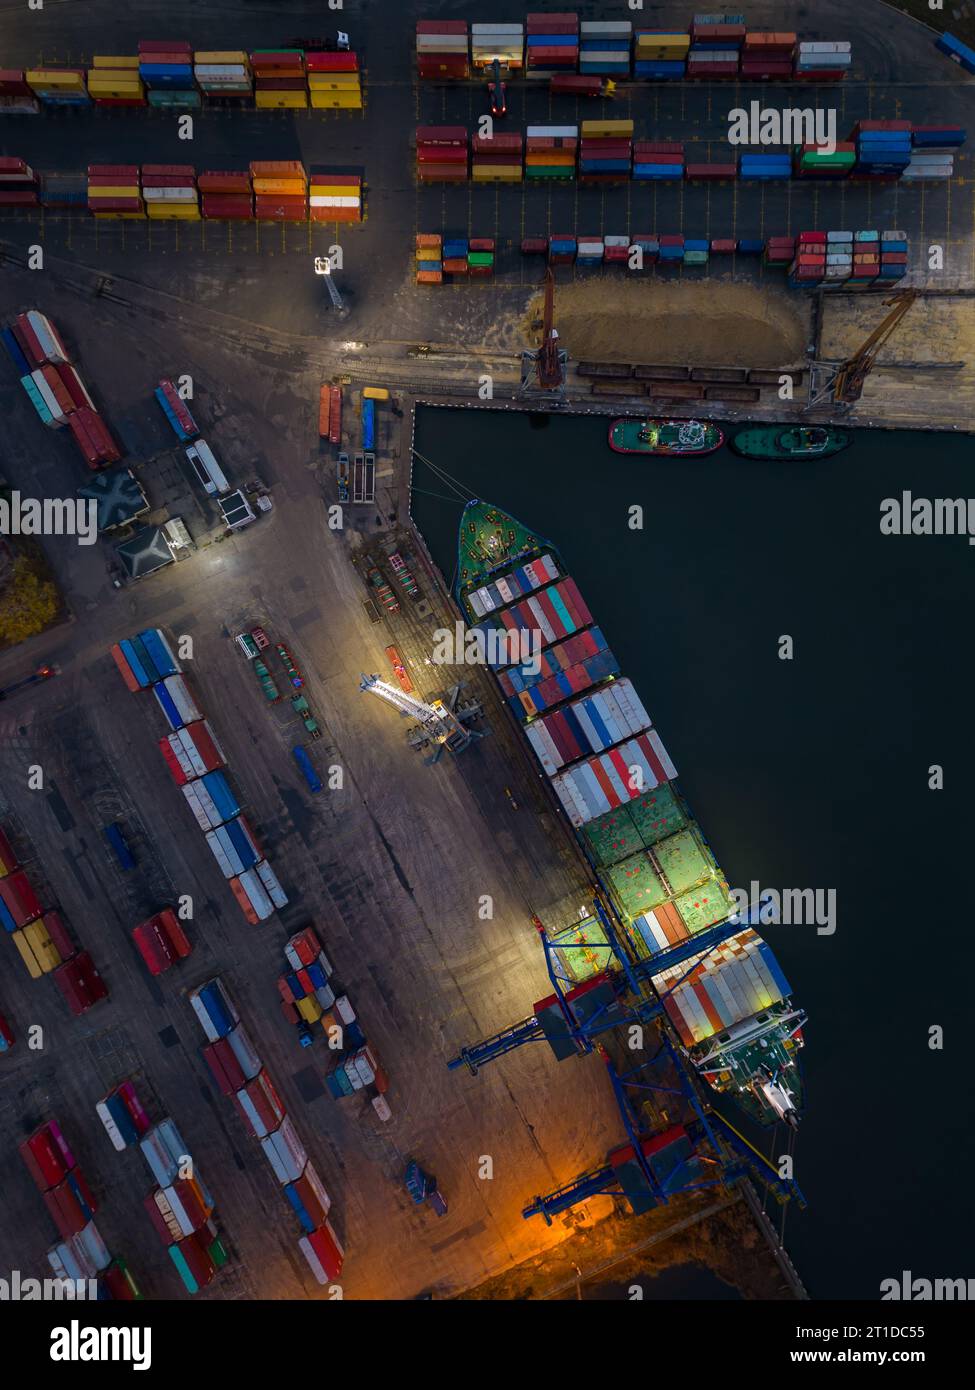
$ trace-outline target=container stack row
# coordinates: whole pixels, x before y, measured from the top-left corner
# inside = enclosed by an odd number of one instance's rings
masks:
[[[313,222],[361,222],[363,217],[362,175],[334,172],[324,166],[313,165],[311,169],[309,191],[309,220]]]
[[[121,453],[104,419],[98,411],[70,356],[62,338],[50,319],[35,309],[19,315],[0,331],[0,337],[20,379],[21,384],[42,423],[51,428],[67,428],[89,468],[98,470],[119,460]]]
[[[738,180],[762,183],[814,177],[860,181],[915,181],[951,178],[954,173],[954,151],[964,143],[967,131],[959,127],[914,125],[909,121],[859,121],[846,141],[836,143],[835,148],[814,143],[742,151],[730,146],[726,155],[704,163],[688,159],[684,142],[636,139],[633,120],[586,120],[580,124],[527,126],[527,139],[512,131],[472,136],[469,176],[466,127],[420,127],[416,130],[418,183],[479,181],[483,182],[546,178],[579,179],[582,184],[611,184],[630,180],[708,182]]]
[[[577,126],[537,125],[528,127],[525,145],[525,178],[530,181],[542,179],[574,180],[578,153],[578,130]]]
[[[0,69],[0,113],[35,114],[46,108],[95,105],[107,109],[141,107],[187,110],[200,109],[204,100],[259,110],[290,109],[361,110],[363,103],[358,55],[351,51],[325,52],[298,49],[234,50],[193,50],[189,42],[173,40],[141,40],[134,55],[94,55],[89,68]],[[466,25],[463,52],[465,72],[448,72],[451,77],[466,75]]]
[[[466,181],[468,177],[468,132],[465,126],[423,126],[416,129],[417,179],[420,184]]]
[[[141,1295],[123,1260],[112,1257],[93,1219],[99,1205],[58,1123],[49,1119],[19,1145],[19,1153],[43,1200],[62,1239],[47,1251],[48,1262],[57,1278],[74,1281],[76,1297],[85,1297],[84,1283],[97,1280],[99,1295],[126,1301],[140,1299]]]
[[[474,135],[471,140],[471,180],[475,183],[493,182],[513,183],[522,181],[524,160],[523,139],[519,133],[496,133],[490,138]]]
[[[130,1131],[118,1123],[122,1118],[120,1108],[113,1103],[117,1093],[112,1093],[100,1103],[99,1114],[116,1148],[121,1140],[123,1148],[137,1145],[157,1185],[143,1200],[143,1207],[151,1225],[165,1247],[188,1293],[195,1294],[212,1282],[218,1272],[229,1260],[214,1219],[215,1202],[192,1157],[192,1153],[170,1116],[153,1125],[144,1110]],[[105,1116],[117,1132],[114,1136]]]
[[[231,1098],[251,1137],[256,1139],[304,1233],[298,1244],[318,1283],[325,1284],[336,1281],[341,1273],[345,1252],[328,1218],[332,1202],[312,1163],[272,1081],[240,1021],[240,1014],[218,976],[192,992],[189,999],[208,1042],[202,1053],[222,1094]]]
[[[567,233],[525,237],[519,245],[522,255],[546,255],[549,264],[590,268],[617,265],[629,271],[662,268],[706,269],[712,256],[738,255],[760,257],[766,267],[788,270],[790,288],[810,287],[820,283],[820,276],[809,271],[819,260],[796,259],[813,254],[812,243],[828,235],[842,241],[857,239],[860,275],[841,275],[838,271],[828,279],[848,282],[847,287],[883,286],[907,274],[908,244],[906,232],[804,233],[807,242],[786,234],[764,238],[698,238],[677,234],[638,233],[600,234]],[[496,245],[492,239],[464,240],[438,234],[419,234],[416,239],[417,284],[443,284],[445,275],[493,275]],[[880,253],[876,266],[868,253],[879,243]],[[467,266],[460,257],[467,248]]]
[[[526,62],[525,75],[530,78],[550,76],[557,73],[578,71],[580,52],[580,30],[578,14],[572,13],[527,13],[526,18]]]
[[[615,184],[630,179],[633,161],[633,145],[634,124],[632,120],[589,120],[582,122],[579,149],[578,175],[581,183],[593,185]]]
[[[427,19],[418,21],[416,33],[417,66],[419,78],[429,80],[464,80],[469,76],[470,70],[468,57],[470,42],[467,22],[463,20],[449,20]]]
[[[253,925],[272,917],[274,911],[287,905],[288,900],[241,809],[240,802],[226,778],[226,758],[186,684],[181,667],[164,633],[157,627],[122,639],[110,652],[129,691],[151,690],[169,725],[170,733],[159,742],[166,764],[202,832],[246,919]]]
[[[21,862],[10,836],[0,829],[0,925],[11,939],[32,980],[50,974],[73,1014],[77,1016],[108,995],[108,990],[88,952],[79,950],[58,910],[43,908],[42,897]]]
[[[844,79],[852,64],[851,44],[843,40],[802,41],[795,32],[748,29],[743,14],[697,14],[687,28],[656,28],[616,19],[581,21],[577,12],[529,13],[524,25],[512,23],[473,23],[469,35],[464,21],[420,20],[417,25],[417,64],[421,80],[460,80],[483,73],[498,61],[503,75],[556,79],[573,74],[613,79],[633,77],[647,81],[716,80],[755,82],[775,81],[829,83]]]
[[[492,23],[471,23],[471,62],[475,75],[481,75],[497,61],[505,73],[521,73],[524,67],[525,34],[524,25],[512,22]]]
[[[629,76],[632,35],[632,25],[630,21],[583,21],[579,27],[580,38],[578,72],[585,75],[624,78]]]
[[[21,157],[0,157],[0,207],[37,206],[40,200],[40,178],[30,165]]]
[[[854,231],[832,230],[800,233],[794,244],[794,253],[788,264],[788,283],[794,288],[841,287],[846,290],[876,286],[884,288],[903,278],[907,272],[907,236],[905,232],[868,230]]]

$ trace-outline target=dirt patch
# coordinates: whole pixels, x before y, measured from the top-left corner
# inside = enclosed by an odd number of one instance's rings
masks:
[[[606,275],[556,288],[555,324],[572,358],[605,361],[715,365],[779,366],[796,364],[803,359],[809,333],[809,301],[803,296],[766,285],[759,287],[715,280],[668,284],[655,280],[635,283]],[[526,331],[541,317],[541,298],[534,299],[530,305]]]

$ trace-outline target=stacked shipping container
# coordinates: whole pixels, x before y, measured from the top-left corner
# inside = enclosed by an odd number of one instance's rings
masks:
[[[469,76],[469,39],[467,22],[463,20],[450,20],[429,19],[418,21],[416,28],[417,67],[419,78],[429,80],[444,79],[463,80]]]
[[[558,72],[576,72],[579,62],[579,19],[575,13],[527,13],[525,26],[527,47],[525,77],[547,77]]]

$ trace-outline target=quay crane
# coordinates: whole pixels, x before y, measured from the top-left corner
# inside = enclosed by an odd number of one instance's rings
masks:
[[[876,363],[877,356],[918,297],[918,289],[906,289],[883,301],[884,306],[891,306],[888,314],[851,357],[839,363],[814,362],[811,374],[808,407],[827,404],[839,405],[848,409],[861,398],[866,378]]]
[[[549,1194],[536,1196],[522,1212],[525,1219],[540,1214],[549,1225],[553,1216],[599,1193],[624,1198],[636,1214],[666,1203],[678,1194],[754,1180],[783,1204],[792,1198],[806,1205],[797,1183],[785,1177],[719,1113],[701,1102],[694,1075],[660,1024],[667,1022],[664,1004],[649,983],[651,976],[713,948],[750,921],[761,904],[661,953],[650,962],[631,962],[603,905],[597,897],[593,903],[597,917],[584,920],[601,928],[601,942],[587,935],[585,949],[600,968],[581,984],[570,978],[562,952],[579,949],[571,928],[551,938],[537,915],[531,919],[542,944],[553,994],[535,1003],[532,1014],[493,1036],[465,1048],[447,1064],[451,1071],[465,1066],[474,1075],[481,1067],[528,1043],[546,1041],[558,1061],[595,1052],[605,1063],[627,1139],[597,1166]],[[660,1041],[650,1056],[640,1057],[633,1048],[634,1028]],[[683,1113],[676,1122],[672,1114],[676,1108]],[[606,1044],[614,1044],[615,1061]]]

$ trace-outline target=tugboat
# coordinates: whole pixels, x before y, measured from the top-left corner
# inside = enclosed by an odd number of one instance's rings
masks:
[[[709,454],[719,449],[724,441],[724,433],[718,426],[709,422],[630,418],[615,419],[609,429],[609,445],[615,452],[673,456],[681,455],[700,456]]]
[[[755,426],[737,432],[729,443],[735,453],[746,458],[764,460],[800,460],[821,458],[833,455],[848,447],[854,441],[850,431],[832,427],[807,427]]]

